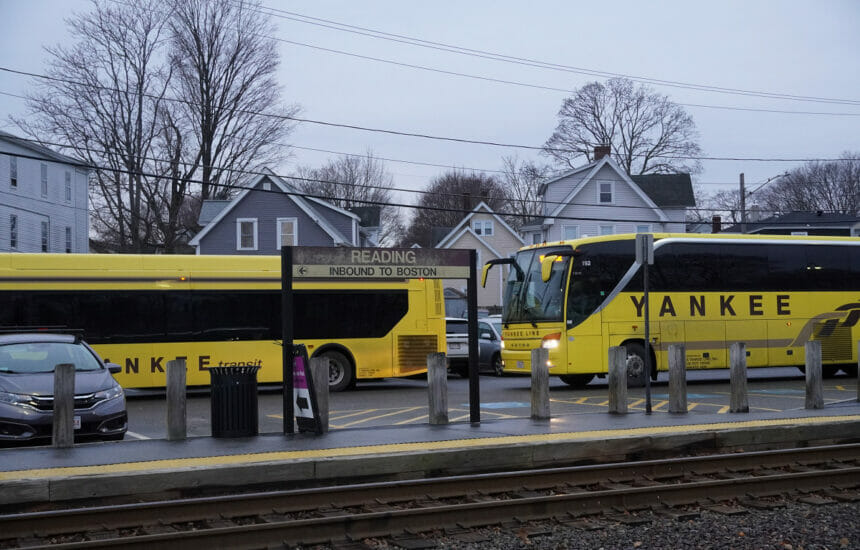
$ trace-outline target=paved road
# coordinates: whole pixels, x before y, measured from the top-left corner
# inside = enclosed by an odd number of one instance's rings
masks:
[[[381,425],[407,425],[427,422],[427,387],[424,379],[386,379],[359,384],[354,391],[332,394],[330,398],[330,430]],[[796,369],[750,369],[748,386],[751,411],[780,411],[805,407],[805,377]],[[480,376],[482,420],[530,416],[530,378],[522,376]],[[596,379],[584,389],[573,389],[554,377],[550,381],[551,415],[605,413],[609,407],[606,380]],[[688,376],[688,404],[690,411],[728,414],[730,390],[728,370],[722,371],[690,372]],[[131,390],[128,405],[130,429],[128,439],[166,437],[165,402],[163,391],[145,395]],[[258,399],[260,433],[281,433],[283,429],[281,393],[275,388],[261,388]],[[188,436],[207,436],[211,434],[211,413],[208,392],[192,392],[188,400]],[[452,375],[449,379],[449,417],[452,422],[469,422],[468,381]],[[856,379],[842,375],[824,381],[825,404],[857,398]],[[652,409],[655,414],[666,414],[668,394],[667,375],[663,372],[652,388]],[[628,403],[631,413],[645,412],[645,389],[630,389]]]

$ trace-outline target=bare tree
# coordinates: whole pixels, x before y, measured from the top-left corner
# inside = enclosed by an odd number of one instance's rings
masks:
[[[694,158],[701,155],[695,123],[681,107],[645,85],[636,85],[627,78],[613,78],[602,84],[598,82],[589,83],[578,90],[572,97],[565,99],[558,113],[558,125],[544,146],[544,152],[560,165],[571,169],[579,158],[591,163],[595,146],[610,145],[613,157],[629,174],[701,172],[701,164]]]
[[[549,177],[551,170],[549,166],[529,161],[522,161],[515,156],[513,157],[503,157],[503,167],[502,184],[508,197],[507,211],[519,215],[508,217],[507,221],[516,229],[522,226],[525,220],[542,214],[543,203],[539,200],[539,190],[541,183]]]
[[[397,207],[389,205],[393,198],[393,178],[386,170],[384,162],[374,157],[372,151],[368,151],[365,156],[346,155],[329,161],[319,168],[314,169],[305,167],[299,168],[293,181],[296,188],[311,195],[321,197],[339,207],[349,210],[357,207],[378,206],[380,210],[380,223],[379,244],[383,246],[393,245],[403,235],[404,225],[401,213]]]
[[[810,162],[783,175],[761,191],[758,199],[765,209],[777,213],[784,213],[794,211],[823,211],[855,215],[860,212],[860,159],[860,152],[844,152],[838,161],[818,162]]]
[[[95,187],[91,188],[93,226],[97,234],[113,248],[122,251],[143,251],[152,227],[146,223],[145,188],[154,183],[144,175],[148,157],[153,155],[154,140],[158,131],[158,114],[163,107],[167,76],[158,64],[159,44],[165,20],[155,8],[158,2],[150,0],[127,4],[99,3],[94,0],[92,12],[75,15],[67,22],[78,41],[73,46],[48,48],[49,60],[48,79],[42,80],[27,98],[32,119],[15,121],[26,133],[63,146],[64,151],[102,169],[94,171]]]
[[[275,40],[270,37],[274,29],[259,0],[167,0],[173,9],[168,23],[172,32],[170,58],[175,75],[172,85],[176,96],[185,99],[183,115],[176,118],[189,121],[195,142],[190,149],[195,153],[192,166],[199,169],[202,199],[223,198],[229,195],[230,188],[217,186],[225,180],[230,183],[244,170],[256,170],[267,164],[274,164],[286,157],[286,150],[278,142],[290,133],[293,124],[289,119],[299,111],[297,106],[279,106],[280,89],[274,77],[279,60]]]
[[[425,193],[420,197],[417,210],[401,242],[403,246],[419,245],[423,247],[434,247],[434,228],[451,228],[458,224],[481,200],[494,210],[503,209],[508,200],[505,190],[495,178],[482,173],[469,173],[457,170],[453,170],[433,179]]]

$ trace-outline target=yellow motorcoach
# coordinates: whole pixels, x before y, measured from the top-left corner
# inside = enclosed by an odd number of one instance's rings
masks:
[[[282,381],[280,256],[194,256],[59,254],[0,254],[0,326],[26,329],[60,327],[84,330],[85,338],[103,358],[124,367],[115,378],[126,388],[164,387],[166,362],[181,357],[186,359],[188,385],[209,385],[209,368],[220,366],[257,366],[259,383]],[[444,303],[440,280],[407,279],[390,282],[294,282],[294,341],[306,345],[310,355],[328,358],[330,389],[336,392],[353,386],[356,380],[406,376],[426,371],[426,354],[445,351]]]
[[[668,347],[673,344],[685,344],[687,369],[727,368],[729,364],[728,347],[735,342],[746,343],[748,367],[803,366],[806,341],[821,340],[824,375],[831,376],[841,370],[856,375],[860,317],[860,242],[859,238],[680,234],[654,234],[654,264],[649,266],[649,296],[652,378],[658,370],[668,370]],[[488,262],[483,273],[496,264],[511,263],[502,307],[504,372],[530,372],[530,350],[542,347],[549,350],[549,372],[572,386],[581,386],[608,371],[608,348],[626,345],[629,384],[638,385],[645,383],[644,304],[642,267],[635,263],[635,234],[623,234],[525,246],[513,258]]]

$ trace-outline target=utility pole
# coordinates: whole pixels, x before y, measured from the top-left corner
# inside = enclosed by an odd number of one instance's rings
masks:
[[[739,177],[740,189],[740,198],[741,220],[741,233],[744,234],[746,233],[746,199],[745,186],[744,173],[740,173]]]

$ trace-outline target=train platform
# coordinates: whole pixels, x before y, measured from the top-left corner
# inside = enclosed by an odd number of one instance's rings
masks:
[[[824,409],[722,414],[689,412],[685,414],[631,412],[627,414],[589,413],[560,415],[544,421],[525,418],[482,421],[478,424],[456,422],[440,426],[420,425],[341,429],[322,434],[266,434],[241,438],[196,437],[178,441],[150,440],[76,444],[73,448],[29,447],[0,449],[0,506],[22,503],[57,502],[148,494],[156,495],[222,488],[302,487],[344,481],[396,479],[604,462],[699,450],[749,450],[860,441],[860,402],[854,399],[827,404]]]

